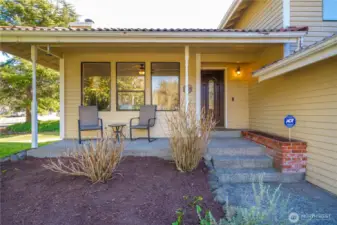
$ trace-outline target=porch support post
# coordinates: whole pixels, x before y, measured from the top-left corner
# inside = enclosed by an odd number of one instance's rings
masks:
[[[198,119],[200,119],[201,109],[201,54],[199,53],[197,54],[196,55],[196,89],[196,114]]]
[[[187,44],[185,47],[185,109],[187,113],[189,101],[189,96],[187,95],[189,95],[188,91],[189,93],[188,83],[189,85],[189,47]]]
[[[31,113],[31,129],[32,137],[31,148],[37,148],[38,146],[38,124],[37,99],[36,92],[37,94],[36,79],[36,71],[37,51],[37,47],[34,45],[32,45],[31,48],[32,72],[32,94]]]
[[[63,139],[65,138],[65,92],[64,94],[65,89],[64,64],[64,58],[60,58],[59,65],[60,82],[59,87],[60,108],[60,138]]]

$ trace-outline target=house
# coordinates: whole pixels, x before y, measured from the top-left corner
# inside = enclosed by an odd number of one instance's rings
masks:
[[[129,122],[130,118],[138,116],[139,105],[154,104],[158,105],[157,122],[151,133],[158,137],[167,137],[166,117],[179,107],[179,102],[182,98],[195,106],[199,115],[202,107],[212,110],[218,122],[218,126],[229,129],[253,129],[285,136],[289,133],[283,124],[284,115],[291,114],[297,117],[297,125],[292,132],[293,137],[308,142],[308,153],[307,180],[334,193],[337,193],[337,147],[337,64],[337,36],[332,36],[337,30],[337,19],[329,10],[335,4],[335,0],[311,1],[285,0],[248,1],[244,0],[235,0],[217,29],[136,29],[90,28],[90,24],[74,24],[68,28],[18,27],[0,27],[0,50],[33,61],[33,67],[37,63],[60,71],[60,95],[61,137],[66,139],[77,138],[78,105],[97,105],[105,125],[114,122]],[[33,148],[37,147],[36,124],[36,117],[33,115]],[[32,114],[36,115],[36,98],[32,105]],[[96,133],[87,133],[88,137]]]

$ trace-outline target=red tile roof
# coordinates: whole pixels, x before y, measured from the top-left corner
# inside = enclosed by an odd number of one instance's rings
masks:
[[[52,31],[70,31],[68,32],[75,31],[89,31],[87,32],[93,31],[98,32],[96,31],[103,32],[254,32],[259,33],[280,32],[289,32],[304,31],[308,31],[308,27],[304,26],[305,27],[292,27],[276,29],[211,29],[189,28],[81,28],[49,27],[40,27],[18,26],[0,26],[0,31],[47,31],[45,32]]]

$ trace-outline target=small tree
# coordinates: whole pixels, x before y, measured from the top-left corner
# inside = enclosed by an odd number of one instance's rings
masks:
[[[33,26],[42,26],[46,27],[53,26],[62,26],[66,27],[69,23],[77,20],[78,16],[73,6],[64,0],[0,0],[0,25]],[[16,58],[9,57],[8,61],[0,65],[0,104],[7,105],[13,110],[26,110],[26,120],[28,123],[31,119],[30,110],[32,98],[31,92],[32,86],[32,66],[30,62]],[[58,110],[58,73],[52,70],[37,65],[37,87],[38,109],[40,113],[51,110],[54,111]]]
[[[13,110],[17,111],[26,110],[26,122],[31,122],[31,116],[32,86],[32,66],[28,61],[22,60],[17,60],[14,58],[10,64],[6,64],[0,67],[0,104],[7,105]],[[59,76],[57,72],[53,70],[37,66],[37,97],[39,101],[38,108],[39,113],[44,113],[50,111],[57,111],[59,108],[58,94],[59,84]]]

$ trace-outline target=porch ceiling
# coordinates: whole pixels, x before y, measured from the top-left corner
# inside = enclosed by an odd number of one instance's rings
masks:
[[[63,54],[70,53],[108,53],[163,53],[179,53],[184,54],[184,48],[185,44],[153,43],[140,44],[126,43],[91,43],[87,44],[79,43],[50,43],[51,51],[52,53],[61,57]],[[207,44],[190,44],[190,53],[193,54],[197,53],[204,54],[237,54],[250,55],[254,58],[253,56],[261,53],[266,48],[272,46],[279,45],[281,44],[251,44],[247,43],[243,44],[236,43],[228,44],[230,43],[214,44],[209,43]],[[27,60],[30,60],[31,43],[2,43],[0,46],[0,50]],[[59,59],[56,57],[50,56],[39,50],[38,59],[38,63],[44,66],[57,70],[59,69]],[[45,43],[37,46],[46,49],[47,45]]]

